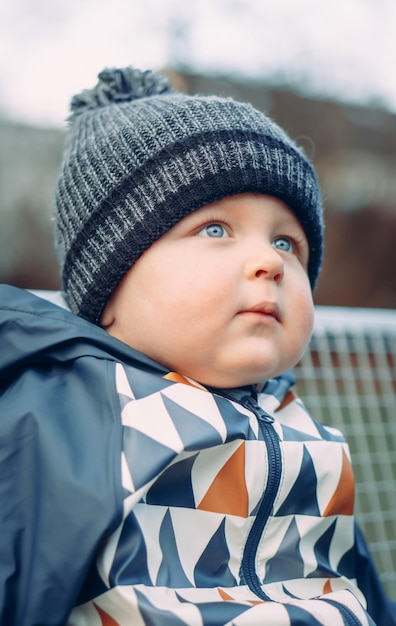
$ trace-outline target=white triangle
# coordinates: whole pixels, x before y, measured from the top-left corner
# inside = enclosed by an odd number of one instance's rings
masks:
[[[123,425],[135,429],[161,444],[177,452],[183,451],[183,443],[173,422],[166,409],[162,400],[161,393],[158,392],[147,397],[128,403],[124,409],[122,415],[122,419]]]

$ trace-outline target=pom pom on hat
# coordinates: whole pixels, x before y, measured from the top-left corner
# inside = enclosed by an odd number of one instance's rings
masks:
[[[72,98],[70,107],[72,114],[69,118],[70,121],[74,120],[76,116],[88,110],[107,106],[113,103],[131,102],[140,98],[158,95],[162,93],[171,93],[173,89],[167,77],[163,75],[154,73],[151,70],[141,71],[131,67],[123,69],[115,69],[105,68],[98,76],[99,81],[94,88],[86,90],[76,95]]]
[[[248,192],[271,195],[284,201],[295,214],[307,236],[310,248],[308,274],[313,288],[319,274],[323,245],[323,228],[321,195],[313,167],[302,151],[272,120],[249,104],[215,96],[190,96],[175,91],[165,76],[128,67],[103,70],[95,87],[72,97],[70,125],[58,178],[56,193],[55,238],[62,271],[62,288],[71,310],[94,323],[98,323],[107,301],[127,271],[148,247],[182,218],[200,207],[225,197]]]

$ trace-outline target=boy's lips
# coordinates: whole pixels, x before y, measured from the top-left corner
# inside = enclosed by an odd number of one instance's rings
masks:
[[[264,317],[271,317],[280,323],[280,311],[278,305],[275,303],[268,302],[264,302],[247,308],[239,311],[238,315],[251,313],[252,314],[260,315]]]

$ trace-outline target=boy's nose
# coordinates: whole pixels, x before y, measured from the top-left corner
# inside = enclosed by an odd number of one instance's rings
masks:
[[[273,280],[278,283],[282,280],[284,272],[284,262],[282,257],[277,250],[271,246],[267,246],[264,248],[259,249],[257,248],[250,250],[250,254],[245,266],[246,275],[249,279],[262,278],[267,278]]]

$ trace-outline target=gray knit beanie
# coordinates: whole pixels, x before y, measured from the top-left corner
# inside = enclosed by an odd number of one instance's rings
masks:
[[[190,96],[174,91],[166,77],[129,67],[124,69],[106,69],[99,74],[99,83],[93,88],[72,98],[70,126],[58,179],[56,193],[55,237],[62,274],[62,288],[71,311],[97,324],[107,301],[125,274],[147,248],[186,215],[207,204],[231,195],[249,192],[271,195],[284,201],[296,215],[308,238],[310,249],[308,275],[314,288],[320,269],[323,241],[322,204],[316,176],[306,156],[274,122],[248,104],[216,96]]]

